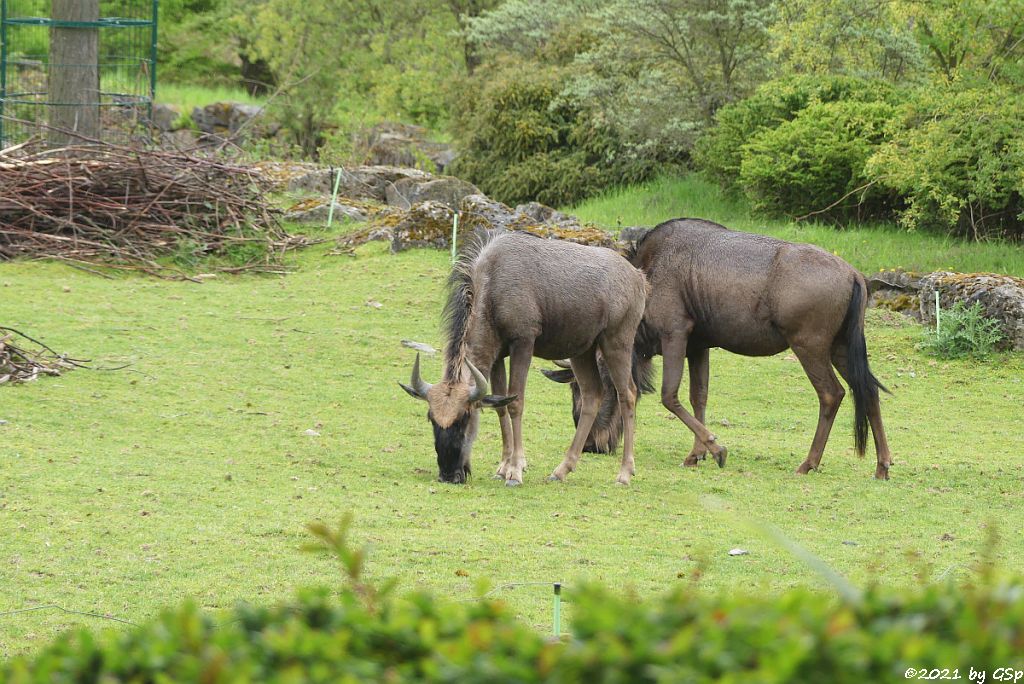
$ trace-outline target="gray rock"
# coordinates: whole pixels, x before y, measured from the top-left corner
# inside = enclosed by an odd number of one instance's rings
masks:
[[[491,199],[482,194],[465,196],[460,202],[459,209],[461,215],[460,224],[466,231],[496,229],[519,230],[538,223],[525,214],[519,212],[500,202]]]
[[[455,213],[453,209],[443,202],[424,201],[413,204],[391,231],[392,241],[391,252],[396,253],[412,247],[422,247],[449,248]],[[459,231],[464,236],[466,231]]]
[[[914,273],[894,270],[880,272],[867,277],[869,292],[869,305],[883,307],[902,312],[925,324],[933,325],[935,320],[935,293],[939,292],[939,305],[941,309],[948,309],[958,302],[968,304],[980,302],[986,316],[999,322],[1004,338],[1001,348],[1024,350],[1024,279],[1006,275],[984,273],[970,274],[942,271],[922,275]]]
[[[923,323],[933,324],[935,319],[935,293],[939,292],[939,306],[944,309],[951,308],[956,301],[969,305],[976,302],[980,304],[985,316],[998,322],[1003,334],[1003,341],[999,348],[1024,351],[1024,279],[1006,275],[984,273],[970,274],[940,271],[923,276],[920,280],[918,312]]]
[[[433,172],[441,173],[455,158],[455,151],[449,144],[433,142],[426,139],[428,133],[426,129],[418,126],[393,122],[386,122],[357,133],[354,141],[356,150],[367,165],[374,165],[429,168]]]
[[[361,166],[341,169],[341,177],[338,196],[353,199],[370,200],[386,202],[386,193],[388,186],[402,179],[412,179],[422,182],[432,179],[432,175],[416,169],[385,166]],[[288,190],[303,190],[330,195],[333,191],[337,168],[323,167],[289,178],[287,186]]]
[[[178,130],[182,127],[178,123],[181,117],[181,113],[179,109],[170,105],[162,104],[154,104],[152,108],[151,124],[158,130],[162,132],[169,132]]]
[[[562,239],[577,243],[614,248],[618,247],[611,235],[597,228],[581,225],[578,219],[552,210],[549,216],[553,219],[561,219],[543,222],[523,212],[481,195],[468,195],[460,202],[460,234],[463,227],[466,231],[481,229],[523,230],[549,239]]]
[[[270,138],[277,134],[281,127],[278,123],[264,120],[264,109],[259,106],[233,102],[220,102],[193,108],[192,118],[198,129],[205,134],[225,138],[242,134],[249,137],[257,137]]]
[[[283,217],[286,221],[300,223],[317,223],[326,224],[331,212],[331,204],[328,200],[315,206],[294,211],[286,211]],[[333,220],[339,222],[345,219],[357,222],[367,221],[368,216],[360,207],[334,202]]]
[[[162,133],[159,140],[162,148],[181,151],[194,149],[199,144],[197,136],[194,131],[186,128]]]
[[[639,226],[629,226],[621,228],[619,235],[619,240],[623,242],[635,242],[644,236],[650,229],[649,227]]]
[[[388,205],[406,209],[417,203],[426,201],[443,203],[453,210],[457,209],[463,198],[469,195],[480,194],[479,189],[472,184],[454,177],[446,176],[445,177],[422,179],[408,177],[399,179],[385,186],[385,199]]]

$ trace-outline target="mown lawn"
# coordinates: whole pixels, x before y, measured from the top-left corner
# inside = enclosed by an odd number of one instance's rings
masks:
[[[532,370],[525,421],[529,468],[524,486],[513,490],[490,478],[501,445],[495,419],[485,415],[474,458],[475,478],[465,487],[438,484],[426,408],[400,391],[415,354],[399,344],[407,337],[440,346],[438,323],[449,256],[424,249],[391,256],[383,244],[369,244],[350,256],[329,256],[324,245],[291,257],[296,273],[281,277],[217,277],[200,285],[129,277],[108,280],[51,263],[0,263],[0,320],[98,368],[131,364],[124,370],[83,370],[0,391],[0,500],[0,613],[49,604],[139,621],[188,596],[212,610],[243,601],[269,602],[286,597],[298,586],[342,581],[332,561],[301,552],[308,520],[336,521],[343,511],[354,510],[356,541],[372,545],[368,571],[373,577],[399,576],[402,589],[429,588],[455,599],[472,599],[481,583],[600,581],[648,596],[679,582],[695,582],[707,591],[775,591],[798,583],[826,587],[817,574],[767,538],[757,526],[767,522],[855,582],[901,586],[940,576],[968,580],[986,553],[1012,571],[1024,561],[1024,430],[1019,421],[1024,392],[1024,358],[1004,355],[986,362],[935,362],[915,349],[920,329],[895,315],[869,311],[868,340],[874,371],[895,393],[882,401],[895,463],[889,483],[873,481],[873,455],[861,461],[853,454],[850,401],[842,409],[820,472],[803,477],[792,474],[808,448],[818,411],[813,392],[791,355],[755,360],[713,353],[709,425],[730,449],[728,467],[679,468],[692,440],[651,396],[639,405],[637,475],[628,489],[614,485],[618,457],[587,455],[566,484],[544,483],[572,437],[567,392]],[[47,610],[0,616],[0,657],[29,652],[68,627],[114,623]],[[499,589],[528,623],[550,625],[550,588],[532,585]],[[441,362],[425,358],[424,376],[436,380]],[[731,558],[735,546],[751,553]]]

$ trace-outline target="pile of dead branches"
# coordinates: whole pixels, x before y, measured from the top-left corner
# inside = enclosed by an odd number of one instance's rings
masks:
[[[32,381],[43,375],[58,375],[67,370],[78,367],[84,367],[84,361],[72,359],[57,353],[47,346],[11,328],[0,327],[0,384]],[[19,345],[21,338],[39,347],[34,350],[26,349]]]
[[[243,255],[243,268],[272,266],[289,243],[276,218],[264,200],[264,183],[253,169],[212,156],[157,150],[149,151],[104,144],[76,146],[55,150],[34,149],[32,145],[0,150],[0,259],[19,257],[49,257],[78,262],[162,272],[167,269],[157,261],[169,256],[201,257],[208,254]]]

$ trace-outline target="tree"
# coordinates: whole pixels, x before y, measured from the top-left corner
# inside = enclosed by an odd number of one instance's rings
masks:
[[[56,24],[51,30],[49,83],[50,123],[49,141],[52,146],[67,145],[79,136],[95,139],[99,137],[99,111],[100,93],[99,70],[99,31],[97,27],[64,27]],[[96,22],[100,19],[99,0],[53,0],[51,14],[54,22]]]
[[[924,72],[924,60],[905,11],[897,0],[791,0],[779,4],[779,20],[772,29],[773,56],[790,72],[798,74],[828,74],[887,79],[894,82],[918,77]]]
[[[477,45],[467,37],[467,28],[470,22],[479,17],[486,11],[492,9],[498,4],[498,0],[446,0],[446,4],[458,23],[459,27],[459,36],[463,46],[463,54],[466,74],[472,76],[484,59],[479,53]]]
[[[944,81],[951,82],[961,78],[971,78],[981,81],[1014,82],[1020,85],[1024,80],[1024,0],[923,0],[905,3],[904,11],[931,63]]]

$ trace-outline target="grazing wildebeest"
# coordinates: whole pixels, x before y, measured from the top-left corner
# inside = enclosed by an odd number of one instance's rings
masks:
[[[858,454],[864,454],[869,423],[873,435],[877,459],[875,478],[887,480],[891,459],[879,408],[879,389],[886,391],[870,371],[863,329],[867,290],[863,276],[845,261],[817,247],[731,230],[713,222],[697,219],[678,219],[664,222],[643,235],[627,255],[631,263],[645,272],[651,291],[634,350],[642,366],[656,353],[664,357],[661,403],[694,432],[695,442],[683,465],[694,466],[710,452],[720,466],[724,466],[726,450],[704,424],[709,378],[709,348],[718,347],[746,356],[768,356],[791,347],[819,397],[819,418],[809,454],[796,471],[802,475],[818,467],[835,417],[845,392],[833,371],[833,365],[853,391],[855,407],[855,444]],[[585,447],[597,451],[609,451],[616,446],[614,434],[607,442],[608,424],[597,422]],[[690,362],[690,401],[695,415],[688,413],[677,398],[686,359]],[[555,381],[566,382],[573,378],[564,372],[554,371],[545,373]],[[600,416],[610,423],[620,420],[613,410]]]
[[[519,232],[494,232],[479,236],[453,267],[444,314],[446,339],[443,381],[432,385],[421,380],[418,355],[413,368],[410,386],[401,385],[410,395],[428,402],[441,482],[463,483],[470,471],[470,451],[476,435],[480,407],[498,410],[502,439],[501,463],[495,475],[511,486],[521,484],[525,465],[521,425],[526,381],[531,358],[569,359],[581,389],[580,417],[575,436],[560,465],[555,468],[550,479],[562,480],[575,468],[599,406],[603,389],[595,354],[600,350],[617,393],[625,440],[618,482],[627,485],[634,471],[633,441],[636,389],[630,375],[634,336],[644,311],[646,284],[643,274],[620,255],[608,249],[546,239]],[[496,394],[489,394],[488,379],[479,368],[487,371]],[[510,357],[507,383],[504,358]]]

